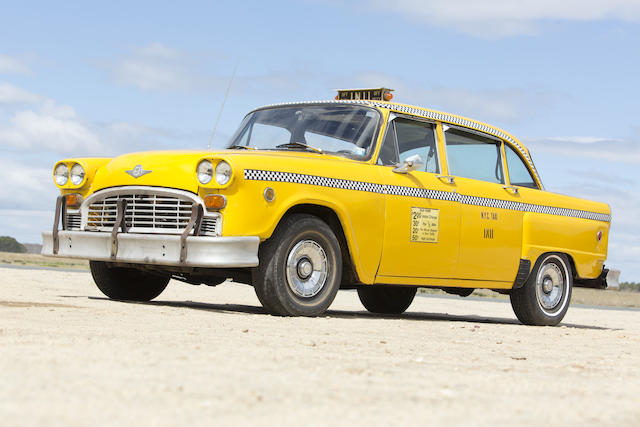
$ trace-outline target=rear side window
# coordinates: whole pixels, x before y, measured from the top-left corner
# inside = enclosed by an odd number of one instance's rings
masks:
[[[538,188],[529,170],[519,155],[507,144],[505,144],[505,150],[510,182],[512,185],[537,189]]]
[[[445,137],[450,175],[496,183],[504,184],[504,175],[502,165],[500,150],[500,146],[501,142],[472,133],[454,128],[448,128],[445,132]]]

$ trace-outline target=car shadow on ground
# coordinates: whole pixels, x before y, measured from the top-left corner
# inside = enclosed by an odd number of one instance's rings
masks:
[[[446,313],[408,312],[398,315],[385,315],[361,311],[333,310],[329,309],[322,317],[327,317],[347,319],[353,318],[360,319],[377,319],[420,321],[438,321],[506,325],[523,326],[517,319],[471,315],[455,315]],[[116,301],[120,303],[191,309],[223,313],[241,313],[270,316],[261,306],[237,304],[218,304],[187,301],[165,301],[157,300],[148,302]],[[567,323],[561,323],[560,326],[568,328],[598,330],[619,330],[619,329],[590,325],[583,325]],[[86,297],[93,300],[113,301],[103,297]]]

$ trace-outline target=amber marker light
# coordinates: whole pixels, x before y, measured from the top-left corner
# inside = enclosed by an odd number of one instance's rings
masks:
[[[384,100],[387,101],[391,101],[392,97],[393,99],[393,94],[390,92],[385,92],[383,96]]]
[[[223,209],[226,205],[226,197],[222,195],[208,195],[204,197],[204,204],[208,210],[218,210]]]
[[[73,194],[67,194],[64,196],[67,207],[72,208],[79,208],[83,201],[83,198],[81,194],[77,194],[75,193]]]

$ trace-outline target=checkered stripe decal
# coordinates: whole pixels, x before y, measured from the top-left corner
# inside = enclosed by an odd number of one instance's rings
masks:
[[[245,180],[252,180],[295,183],[351,190],[378,193],[382,194],[384,190],[384,186],[379,184],[350,180],[323,177],[319,176],[303,174],[271,171],[246,169],[244,173]]]
[[[460,195],[459,198],[460,203],[464,204],[510,210],[554,215],[594,220],[606,222],[610,222],[611,218],[610,215],[580,210],[561,208],[517,202],[495,199],[464,195]]]
[[[244,174],[245,180],[295,183],[350,190],[427,199],[435,200],[456,201],[463,204],[509,210],[538,213],[610,222],[610,215],[586,211],[554,207],[465,195],[451,192],[424,189],[412,187],[378,184],[359,181],[324,177],[313,175],[263,170],[245,169]]]
[[[477,122],[448,114],[434,111],[418,107],[413,107],[379,101],[363,100],[330,100],[328,101],[291,102],[269,105],[261,108],[281,106],[288,106],[310,104],[325,104],[329,103],[346,104],[353,104],[368,105],[400,112],[417,116],[429,118],[438,121],[442,121],[469,128],[495,136],[499,138],[510,142],[522,155],[540,182],[542,182],[535,166],[527,151],[514,138],[503,131]]]

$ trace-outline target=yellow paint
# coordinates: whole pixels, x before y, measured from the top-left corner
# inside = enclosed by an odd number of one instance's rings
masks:
[[[111,159],[86,158],[63,160],[70,167],[76,162],[82,164],[86,172],[86,180],[77,187],[67,185],[60,187],[62,193],[79,192],[85,197],[102,189],[119,186],[156,186],[186,190],[203,197],[208,194],[223,194],[227,199],[227,205],[222,210],[222,236],[255,235],[267,240],[288,210],[300,205],[316,205],[332,210],[340,221],[347,243],[350,257],[360,281],[366,284],[377,283],[507,289],[512,286],[521,257],[534,261],[545,252],[563,252],[572,257],[579,277],[597,278],[606,259],[609,226],[606,222],[461,204],[453,201],[401,196],[296,183],[244,180],[244,170],[251,169],[298,173],[325,177],[416,188],[609,214],[608,205],[521,187],[518,194],[499,185],[457,177],[453,184],[435,174],[423,172],[394,173],[391,167],[375,165],[389,115],[399,104],[388,103],[381,109],[384,121],[372,158],[366,161],[356,161],[340,157],[307,152],[230,150],[220,151],[160,151],[128,154]],[[220,187],[215,181],[203,186],[197,180],[196,167],[203,158],[216,163],[224,159],[232,166],[233,174],[229,183]],[[449,175],[442,125],[451,123],[436,121],[436,133],[442,175]],[[125,172],[138,166],[152,172],[136,178]],[[269,203],[263,195],[267,187],[274,189],[275,199]],[[599,243],[595,237],[599,230],[605,235]],[[417,225],[420,230],[412,235],[412,230]],[[415,220],[412,212],[421,214]],[[497,128],[484,125],[497,132]]]

